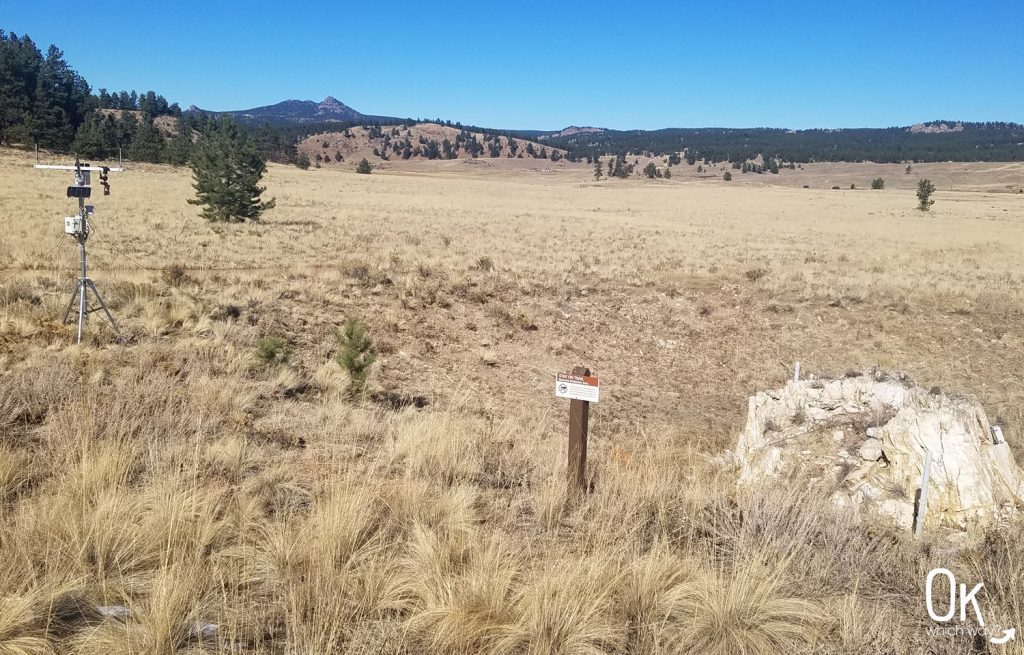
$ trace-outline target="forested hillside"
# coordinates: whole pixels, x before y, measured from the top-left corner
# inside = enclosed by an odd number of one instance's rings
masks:
[[[571,159],[582,159],[605,154],[648,154],[659,156],[685,152],[690,160],[744,162],[760,155],[788,162],[806,163],[815,161],[846,162],[874,161],[880,163],[954,161],[1024,161],[1024,126],[1013,123],[960,123],[949,121],[936,122],[909,127],[837,129],[791,130],[766,128],[744,129],[712,128],[676,128],[648,131],[621,131],[609,130],[538,136],[530,131],[521,134],[567,150]]]
[[[51,45],[44,55],[29,36],[6,33],[0,29],[0,144],[34,146],[61,151],[73,151],[89,157],[105,158],[122,149],[126,157],[148,161],[162,161],[164,157],[165,139],[153,122],[160,116],[180,117],[181,111],[177,104],[171,104],[162,96],[150,91],[140,94],[135,91],[110,92],[101,88],[95,95],[86,80],[68,64],[59,48]]]

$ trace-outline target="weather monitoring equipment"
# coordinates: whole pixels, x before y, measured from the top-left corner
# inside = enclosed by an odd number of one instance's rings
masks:
[[[87,276],[86,261],[86,244],[90,231],[90,219],[94,210],[93,206],[84,204],[86,199],[91,197],[91,172],[98,172],[105,196],[110,194],[108,172],[119,172],[124,169],[84,164],[77,159],[73,166],[35,164],[36,169],[73,171],[75,176],[74,184],[67,188],[67,197],[78,199],[78,212],[76,216],[64,217],[64,232],[75,238],[79,245],[80,255],[80,275],[64,316],[63,322],[67,324],[77,300],[78,308],[77,333],[77,342],[81,344],[84,322],[90,313],[102,310],[115,332],[119,333],[117,324],[93,281]],[[89,296],[90,292],[99,304],[96,308],[90,305]]]

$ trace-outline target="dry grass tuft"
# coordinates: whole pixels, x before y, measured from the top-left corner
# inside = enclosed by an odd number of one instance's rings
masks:
[[[712,563],[690,583],[681,601],[682,612],[687,618],[681,624],[678,639],[688,650],[713,655],[732,655],[736,653],[759,655],[797,651],[815,643],[821,635],[825,620],[824,611],[816,603],[787,595],[783,569],[771,569],[750,560],[729,571],[718,569]]]

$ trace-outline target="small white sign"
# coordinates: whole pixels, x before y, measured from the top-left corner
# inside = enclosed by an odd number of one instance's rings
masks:
[[[561,373],[556,375],[555,388],[555,395],[558,397],[597,403],[599,399],[599,381],[597,377]]]

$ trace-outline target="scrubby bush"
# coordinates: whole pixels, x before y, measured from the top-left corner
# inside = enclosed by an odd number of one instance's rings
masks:
[[[372,167],[366,158],[363,158],[358,164],[356,169],[356,173],[363,174],[368,174],[372,173]]]
[[[876,190],[880,190],[884,189],[885,182],[884,179],[879,177],[874,179],[871,184],[871,189]]]
[[[263,336],[257,343],[257,357],[265,366],[273,366],[287,363],[290,359],[294,351],[291,345],[283,338],[275,336]]]

